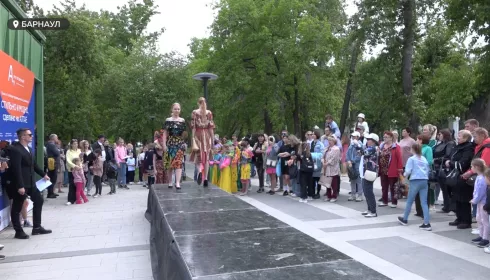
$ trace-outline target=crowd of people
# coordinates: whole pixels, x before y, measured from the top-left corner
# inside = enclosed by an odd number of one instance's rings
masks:
[[[423,219],[420,229],[431,231],[430,210],[456,217],[449,225],[462,229],[470,229],[475,221],[479,226],[471,231],[479,237],[470,240],[490,254],[489,241],[490,179],[490,138],[486,129],[479,126],[479,122],[473,119],[465,121],[465,128],[455,133],[449,129],[438,130],[434,125],[425,124],[417,136],[409,127],[402,129],[400,140],[397,131],[384,131],[381,139],[377,134],[369,132],[369,127],[363,114],[359,114],[358,119],[353,132],[342,135],[332,116],[327,115],[323,134],[318,127],[306,133],[304,139],[300,139],[283,129],[280,139],[263,134],[257,134],[256,139],[245,137],[240,142],[235,134],[231,140],[216,137],[209,163],[209,178],[213,183],[230,192],[245,196],[250,190],[250,177],[257,175],[259,180],[258,193],[264,193],[267,181],[270,189],[266,192],[271,195],[279,191],[285,196],[299,197],[299,202],[304,203],[321,197],[322,187],[325,187],[324,200],[333,203],[337,201],[340,188],[342,170],[345,170],[350,181],[351,190],[348,200],[357,202],[366,201],[367,209],[361,214],[367,218],[377,218],[377,207],[397,208],[399,199],[407,199],[404,213],[398,220],[400,224],[407,225],[414,201],[416,211],[415,215]],[[381,198],[376,202],[372,184],[379,178],[382,191]],[[434,207],[442,191],[442,208],[438,210]]]

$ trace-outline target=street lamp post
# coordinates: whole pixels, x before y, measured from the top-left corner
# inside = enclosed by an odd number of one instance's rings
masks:
[[[153,114],[151,117],[150,115],[151,123],[151,135],[149,144],[150,143],[154,142],[153,141],[155,128],[154,130],[154,121],[156,117]]]
[[[207,84],[209,80],[215,80],[219,77],[218,76],[212,73],[202,72],[204,73],[199,73],[193,76],[193,79],[197,80],[201,80],[203,83],[204,93],[204,97],[206,100],[208,106],[209,106],[208,93]]]

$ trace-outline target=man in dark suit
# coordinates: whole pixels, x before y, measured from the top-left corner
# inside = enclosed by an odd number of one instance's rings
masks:
[[[22,128],[17,130],[18,142],[14,142],[9,148],[8,154],[10,158],[9,167],[4,175],[6,178],[6,189],[9,197],[13,200],[11,210],[11,219],[14,230],[16,231],[15,238],[20,239],[28,239],[29,235],[24,232],[20,222],[20,214],[25,200],[29,196],[33,203],[33,224],[32,235],[47,234],[51,233],[51,230],[44,229],[41,225],[41,218],[43,202],[43,198],[40,191],[36,186],[34,175],[35,172],[46,180],[51,180],[40,167],[35,162],[32,150],[28,145],[32,142],[32,132],[27,128]]]

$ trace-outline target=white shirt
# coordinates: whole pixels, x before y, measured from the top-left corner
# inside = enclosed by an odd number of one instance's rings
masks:
[[[139,167],[139,162],[143,162],[145,157],[145,152],[141,152],[138,156],[138,165]]]
[[[135,159],[134,157],[132,158],[128,158],[127,161],[128,171],[135,171]]]
[[[100,158],[103,163],[106,159],[106,154],[104,145],[102,143],[98,142],[98,143],[101,148],[102,157]]]

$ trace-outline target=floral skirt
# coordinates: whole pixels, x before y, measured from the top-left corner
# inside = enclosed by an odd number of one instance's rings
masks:
[[[240,174],[241,172],[240,178],[242,181],[249,180],[251,177],[251,164],[247,163],[248,164],[244,164],[240,165]]]
[[[232,164],[230,167],[231,178],[231,182],[230,191],[231,192],[233,193],[238,191],[238,179],[239,181],[238,174],[238,167],[236,164]]]
[[[165,171],[163,160],[158,160],[157,159],[155,168],[156,170],[156,179],[155,183],[158,184],[165,184],[169,183],[166,172]]]

